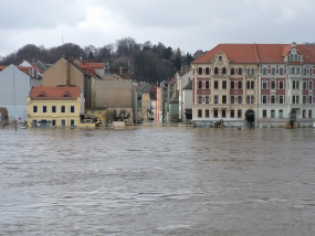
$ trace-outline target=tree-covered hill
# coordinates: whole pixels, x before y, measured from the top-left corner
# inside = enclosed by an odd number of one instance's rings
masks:
[[[181,50],[172,48],[161,43],[153,44],[149,41],[142,44],[138,43],[132,38],[123,38],[113,44],[109,44],[99,48],[92,45],[82,48],[78,45],[71,43],[67,43],[57,47],[47,48],[30,44],[26,45],[15,52],[3,57],[0,63],[4,65],[13,64],[18,64],[25,60],[32,62],[40,61],[44,63],[51,64],[55,63],[59,58],[64,57],[74,59],[79,59],[87,61],[104,62],[109,66],[111,72],[116,73],[122,73],[136,80],[149,82],[152,83],[169,79],[178,71],[184,66],[189,66],[193,59],[192,55],[188,53],[183,54]]]

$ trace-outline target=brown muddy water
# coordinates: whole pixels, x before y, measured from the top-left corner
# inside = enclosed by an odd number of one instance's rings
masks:
[[[315,236],[315,129],[258,129],[252,130],[218,129],[164,128],[138,128],[140,129],[115,131],[109,130],[86,131],[74,130],[0,130],[0,235],[123,235],[174,235],[267,236]]]

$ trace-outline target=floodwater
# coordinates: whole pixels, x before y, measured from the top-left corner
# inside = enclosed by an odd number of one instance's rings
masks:
[[[138,235],[165,235],[264,236],[315,236],[315,129],[261,129],[249,130],[227,129],[155,128],[151,127],[120,131],[106,130],[89,131],[71,130],[0,130],[0,235]]]

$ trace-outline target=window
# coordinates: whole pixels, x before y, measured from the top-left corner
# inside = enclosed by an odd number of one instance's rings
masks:
[[[210,70],[207,66],[206,71],[206,75],[209,75],[210,74]]]
[[[201,89],[202,89],[202,81],[199,81],[198,84],[198,88]]]
[[[254,100],[255,100],[253,95],[250,95],[249,97],[249,94],[246,98],[246,103],[249,104],[254,104]]]
[[[222,118],[226,118],[226,110],[222,110],[221,112]]]
[[[216,109],[213,110],[214,114],[214,118],[218,118],[218,110]]]
[[[262,113],[263,118],[267,118],[267,110],[263,110]]]
[[[284,104],[284,96],[279,96],[279,102],[280,104]]]
[[[238,110],[237,114],[238,112],[238,118],[242,118],[242,110]]]
[[[209,89],[210,86],[208,85],[210,85],[208,80],[207,82],[206,80],[206,89]]]
[[[302,118],[305,119],[306,117],[306,110],[303,110],[302,113]]]
[[[299,100],[299,96],[296,96],[296,104],[300,104]]]
[[[33,106],[33,112],[36,113],[38,112],[38,107],[37,106]]]
[[[218,59],[220,61],[222,61],[222,56],[219,56]]]
[[[263,75],[267,75],[267,68],[264,67],[263,70]]]
[[[238,104],[242,104],[243,100],[242,101],[242,96],[238,96]]]
[[[56,125],[56,120],[52,120],[52,126],[55,127]]]
[[[267,104],[267,96],[262,96],[262,104]]]
[[[220,96],[216,95],[214,97],[214,104],[219,104],[219,97]]]
[[[225,75],[226,73],[226,68],[224,66],[222,69],[222,74]]]
[[[271,96],[271,104],[275,104],[276,102],[275,96],[273,96],[275,95]]]
[[[246,103],[249,104],[250,104],[250,96],[246,96]]]
[[[291,67],[291,74],[295,74],[295,67]]]
[[[214,89],[218,89],[219,85],[218,81],[214,81]]]
[[[230,73],[232,75],[236,74],[235,73],[235,69],[233,68],[231,68]]]
[[[219,69],[216,67],[215,66],[214,73],[216,75],[220,74],[219,73]]]
[[[198,70],[198,74],[201,75],[202,75],[202,71],[203,71],[201,67],[199,67]]]
[[[75,113],[75,106],[73,104],[70,108],[71,113]]]
[[[202,118],[202,110],[200,108],[198,111],[198,118]]]
[[[305,96],[303,96],[303,104],[306,104],[307,102],[307,97]]]
[[[45,104],[42,108],[43,113],[46,113],[47,111],[47,106]]]
[[[206,102],[204,103],[209,104],[209,96],[206,96],[205,98]]]
[[[71,127],[75,127],[75,120],[71,120]]]
[[[226,104],[227,102],[227,97],[228,96],[224,95],[222,97],[222,104]]]
[[[65,108],[64,104],[62,107],[61,105],[61,112],[64,113],[65,113],[66,108]]]
[[[52,113],[56,113],[56,106],[54,104],[52,107]]]
[[[231,81],[230,83],[231,89],[234,89],[235,86],[234,81]]]
[[[284,72],[283,68],[280,68],[280,75],[283,75],[284,73]]]
[[[279,89],[283,89],[284,88],[284,84],[283,81],[279,81]]]
[[[271,82],[271,89],[276,89],[276,84],[274,80]]]
[[[281,110],[283,109],[279,110],[279,118],[282,119],[283,119],[283,110]]]
[[[198,96],[198,104],[202,104],[202,99],[203,101],[202,97],[203,96]]]
[[[296,72],[296,74],[300,74],[300,69],[301,68],[297,67]]]
[[[61,120],[61,125],[62,127],[66,127],[66,120]]]
[[[250,81],[247,81],[246,84],[246,88],[249,89],[250,89]]]
[[[311,96],[309,96],[309,104],[312,104],[313,102],[313,97]]]
[[[205,117],[208,118],[210,117],[210,114],[208,109],[206,109],[205,112]]]
[[[233,96],[231,96],[231,104],[235,104],[235,97]]]
[[[225,81],[222,81],[222,89],[227,89],[227,81],[223,80]]]
[[[241,89],[242,89],[242,81],[239,81],[238,84],[238,88]]]
[[[268,88],[268,84],[267,80],[262,80],[262,87],[263,89],[267,89]]]
[[[251,81],[251,89],[255,89],[255,81]]]
[[[313,85],[312,81],[309,81],[309,89],[313,89]]]
[[[274,119],[275,117],[275,110],[271,110],[271,118]]]
[[[272,68],[272,75],[275,75],[276,70],[274,69],[276,68]]]
[[[239,68],[238,70],[238,74],[241,75],[242,75],[242,68]]]
[[[312,110],[309,110],[308,115],[308,116],[311,120],[313,116],[312,115]]]
[[[303,88],[304,90],[307,89],[307,82],[305,80],[303,83]]]
[[[233,118],[235,117],[235,111],[234,110],[230,110],[230,117]]]

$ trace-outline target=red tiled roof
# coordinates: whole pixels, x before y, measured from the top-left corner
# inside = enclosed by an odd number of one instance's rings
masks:
[[[85,62],[87,63],[81,63],[80,66],[82,69],[101,69],[105,68],[105,63],[99,63]]]
[[[75,99],[79,97],[80,97],[81,92],[79,87],[61,87],[43,86],[38,86],[32,88],[30,96],[33,99]]]
[[[294,46],[290,44],[219,44],[214,48],[203,55],[194,60],[193,64],[205,64],[210,63],[216,54],[220,53],[224,53],[232,63],[240,63],[238,64],[247,63],[252,63],[256,64],[261,63],[284,63],[284,58]],[[304,62],[313,64],[315,61],[315,45],[296,45],[296,49],[304,56]]]
[[[28,67],[18,66],[19,69],[23,72],[28,74],[31,73],[32,67]]]

